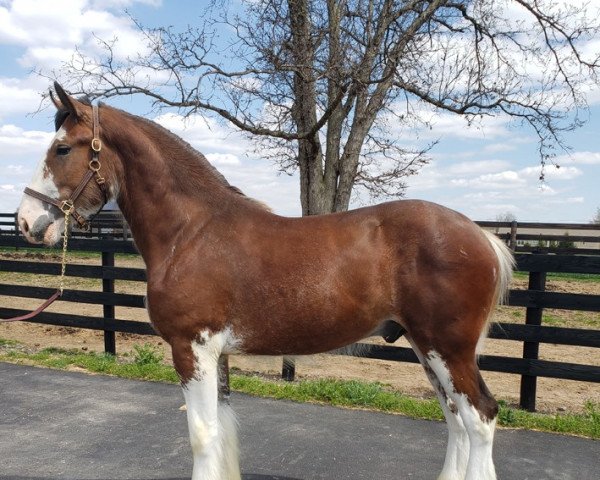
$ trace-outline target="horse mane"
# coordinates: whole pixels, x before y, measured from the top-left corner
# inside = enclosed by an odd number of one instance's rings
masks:
[[[177,162],[173,161],[168,163],[171,172],[179,187],[183,190],[189,190],[196,191],[203,186],[206,181],[212,179],[222,186],[229,192],[248,201],[264,210],[271,211],[271,207],[260,201],[247,196],[237,187],[230,184],[227,180],[208,160],[205,156],[186,141],[166,128],[156,122],[150,120],[118,109],[115,109],[120,113],[128,116],[141,124],[151,132],[156,131],[171,141],[185,155],[180,155]],[[207,172],[210,178],[207,178]],[[188,168],[180,168],[183,166]]]
[[[212,179],[222,186],[229,192],[248,201],[264,210],[271,211],[269,206],[260,201],[247,196],[237,187],[230,184],[226,179],[206,158],[202,153],[198,151],[183,139],[156,122],[147,119],[109,106],[100,101],[99,106],[112,109],[120,114],[128,117],[139,123],[152,133],[156,131],[168,139],[184,154],[179,162],[169,162],[169,167],[177,185],[182,189],[197,191],[208,180]],[[57,109],[54,119],[55,130],[58,131],[70,113],[66,108]],[[78,101],[91,107],[91,102],[87,94],[77,98]],[[187,168],[182,168],[181,163],[185,163]],[[207,179],[206,172],[210,173]]]

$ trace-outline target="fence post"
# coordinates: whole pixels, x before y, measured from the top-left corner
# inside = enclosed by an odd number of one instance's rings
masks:
[[[516,251],[517,243],[517,222],[518,221],[514,220],[511,222],[510,231],[510,241],[509,245],[510,249],[514,252]]]
[[[535,411],[536,403],[537,377],[528,375],[521,376],[520,393],[520,407],[532,412]],[[530,272],[528,290],[545,291],[546,281],[546,272]],[[526,310],[526,324],[539,326],[542,322],[543,308],[539,307],[528,307]],[[524,342],[523,349],[523,359],[538,359],[539,351],[539,342]]]
[[[121,219],[122,223],[122,236],[123,240],[127,240],[129,235],[128,228],[128,224],[124,217],[122,215]]]
[[[291,357],[283,357],[282,372],[282,379],[286,381],[294,381],[295,377],[295,360]]]
[[[18,223],[18,212],[15,212],[14,215],[14,231],[15,237],[19,237],[20,235],[20,229]],[[17,247],[16,245],[15,250],[18,251],[19,249],[18,245]]]
[[[116,347],[115,332],[104,330],[104,340],[105,352],[116,355]],[[114,267],[114,252],[108,252],[102,251],[102,267]],[[105,293],[114,293],[114,279],[104,278],[102,281],[103,287],[102,291]],[[105,305],[103,307],[103,315],[105,319],[115,319],[115,309],[114,305]]]

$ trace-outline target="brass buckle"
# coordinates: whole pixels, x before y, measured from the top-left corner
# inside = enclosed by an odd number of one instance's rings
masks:
[[[65,215],[69,215],[73,212],[74,208],[74,206],[73,201],[69,200],[64,200],[61,204],[60,209]]]
[[[91,146],[92,150],[96,152],[100,152],[102,147],[102,143],[100,139],[96,138],[93,138],[91,142]]]
[[[100,170],[101,166],[100,161],[97,159],[91,159],[89,163],[89,167],[93,172],[97,172]]]

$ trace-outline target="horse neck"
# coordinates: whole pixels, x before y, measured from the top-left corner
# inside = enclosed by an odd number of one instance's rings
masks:
[[[222,214],[235,199],[235,195],[230,193],[228,184],[204,158],[181,140],[156,125],[144,120],[118,112],[125,117],[116,123],[117,127],[106,136],[120,158],[122,171],[118,199],[118,204],[130,227],[137,247],[144,259],[149,271],[154,265],[163,263],[173,250],[174,243],[182,239],[187,227],[200,228],[217,213]]]

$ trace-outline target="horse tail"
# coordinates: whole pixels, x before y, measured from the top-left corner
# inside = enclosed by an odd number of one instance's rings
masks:
[[[515,266],[515,260],[512,252],[504,242],[494,234],[486,230],[483,230],[497,257],[500,270],[496,286],[496,288],[494,304],[502,304],[506,302],[508,295],[508,290],[512,277],[512,272]]]
[[[494,234],[486,230],[482,230],[493,249],[497,258],[499,266],[493,303],[490,308],[486,324],[483,330],[477,350],[479,351],[483,341],[487,336],[495,306],[506,303],[508,296],[509,286],[512,279],[512,273],[515,266],[515,260],[512,252],[504,242]]]

